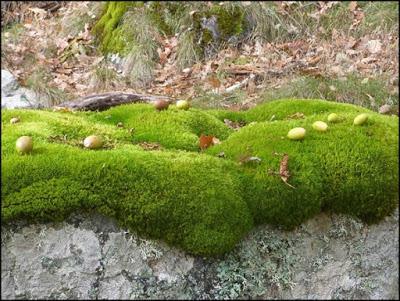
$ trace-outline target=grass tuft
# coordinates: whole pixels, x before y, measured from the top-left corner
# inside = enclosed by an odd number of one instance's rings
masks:
[[[99,63],[99,65],[94,67],[92,73],[90,80],[90,87],[95,91],[108,91],[115,87],[116,86],[116,82],[118,79],[118,75],[116,71],[106,63],[103,61]]]
[[[34,91],[38,99],[38,102],[47,107],[53,106],[65,101],[68,100],[69,96],[67,93],[53,86],[49,83],[52,78],[52,76],[48,71],[43,68],[37,68],[26,80],[26,86],[33,91]]]
[[[179,38],[176,63],[179,68],[182,69],[192,65],[200,60],[201,56],[201,49],[195,40],[196,34],[192,31],[186,30]]]
[[[124,73],[128,78],[129,82],[134,85],[146,85],[153,79],[153,70],[155,66],[155,62],[157,57],[157,51],[158,45],[157,40],[158,34],[149,16],[144,13],[142,9],[129,12],[124,16],[123,24],[121,27],[121,32],[125,39],[127,47],[125,51],[127,52],[124,62]]]

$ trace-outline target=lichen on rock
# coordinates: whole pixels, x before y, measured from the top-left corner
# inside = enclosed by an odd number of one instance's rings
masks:
[[[268,225],[260,226],[253,230],[229,253],[218,259],[207,259],[187,254],[156,240],[146,240],[117,226],[114,221],[97,214],[73,214],[65,222],[30,225],[26,223],[15,223],[2,228],[2,299],[26,298],[33,299],[53,298],[98,299],[230,299],[398,299],[398,246],[398,210],[397,210],[378,224],[367,226],[359,220],[342,215],[321,214],[303,224],[294,231],[287,232]]]

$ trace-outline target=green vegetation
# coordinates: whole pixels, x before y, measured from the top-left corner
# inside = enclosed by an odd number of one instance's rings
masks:
[[[216,44],[226,41],[233,36],[240,36],[246,28],[246,21],[243,8],[239,5],[230,3],[214,4],[210,7],[201,3],[184,3],[173,1],[168,2],[156,1],[148,3],[145,8],[141,2],[134,5],[130,2],[117,1],[106,3],[102,16],[94,27],[93,32],[99,39],[102,52],[115,52],[125,55],[135,46],[141,46],[143,52],[154,54],[153,48],[155,39],[148,39],[154,37],[154,28],[161,34],[169,36],[177,34],[180,36],[180,46],[185,49],[179,49],[178,59],[179,65],[186,66],[201,59],[204,55],[205,48],[212,42]],[[204,19],[209,19],[216,18],[215,36],[207,26],[203,26]],[[137,33],[144,32],[142,39]],[[154,59],[152,54],[148,59]],[[147,40],[143,44],[143,38]]]
[[[118,1],[114,1],[110,2],[106,2],[103,13],[101,17],[94,27],[93,32],[100,38],[101,42],[101,50],[104,52],[108,52],[112,50],[117,52],[122,51],[125,46],[124,39],[121,33],[121,28],[118,26],[122,23],[122,18],[129,8],[142,5],[142,2]]]
[[[290,229],[323,210],[345,213],[362,219],[367,222],[376,222],[393,211],[398,202],[398,118],[380,115],[360,107],[317,100],[281,100],[260,105],[249,111],[233,112],[218,110],[203,111],[197,109],[179,110],[173,105],[166,111],[157,112],[151,105],[143,104],[119,106],[103,112],[87,112],[67,113],[27,110],[2,110],[2,221],[7,222],[19,219],[34,221],[61,220],[76,210],[95,210],[115,218],[125,227],[151,238],[162,239],[191,253],[206,256],[215,256],[227,252],[256,224],[268,223]],[[33,153],[19,156],[15,149],[15,142],[19,136],[31,136],[33,140]],[[197,141],[200,134],[214,135],[223,142],[200,153]],[[82,140],[89,135],[98,135],[105,141],[104,150],[83,149]],[[293,188],[284,183],[277,173],[284,153],[288,154],[289,183]],[[293,127],[303,127],[308,131],[303,141],[292,141],[286,138],[287,132]],[[248,123],[238,131],[233,131],[223,123],[224,118]],[[145,151],[138,142],[159,143],[164,149],[156,151]],[[326,121],[330,127],[323,133],[311,129],[316,120]],[[361,113],[368,113],[368,120],[363,126],[353,126],[354,117]],[[262,161],[258,164],[239,162],[243,156],[258,156]],[[341,119],[336,123],[328,123],[327,116],[335,111]],[[22,121],[10,125],[11,117],[19,117]],[[226,157],[216,156],[223,151]],[[120,121],[125,127],[116,127]]]

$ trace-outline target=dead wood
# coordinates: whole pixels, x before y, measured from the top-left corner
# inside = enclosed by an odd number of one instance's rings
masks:
[[[65,102],[60,104],[55,107],[58,108],[66,108],[71,110],[96,111],[102,111],[110,108],[111,107],[131,103],[150,103],[162,99],[171,102],[172,100],[168,97],[164,96],[144,95],[140,94],[126,93],[113,92],[101,94],[91,95],[80,98],[70,102]]]

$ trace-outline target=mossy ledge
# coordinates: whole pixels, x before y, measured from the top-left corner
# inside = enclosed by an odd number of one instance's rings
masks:
[[[2,110],[2,201],[1,214],[3,223],[23,219],[32,222],[59,221],[75,211],[94,210],[117,219],[121,225],[149,238],[161,239],[196,255],[217,256],[229,251],[254,225],[268,223],[291,229],[321,211],[339,212],[360,218],[369,223],[378,221],[393,211],[398,203],[398,116],[381,116],[361,107],[318,100],[280,100],[260,105],[248,111],[241,112],[189,110],[181,111],[172,105],[167,111],[157,112],[151,105],[139,104],[116,107],[103,112],[88,112],[68,113],[28,110]],[[29,155],[19,155],[15,149],[15,140],[24,135],[32,136],[35,150]],[[101,136],[105,142],[104,150],[87,150],[82,147],[83,138],[93,134]],[[200,134],[215,135],[223,142],[202,152],[197,148]],[[288,155],[289,182],[295,189],[287,185],[270,171],[278,172],[283,153]],[[305,127],[307,136],[301,141],[291,141],[285,135],[293,127]],[[246,126],[236,132],[224,125],[223,118],[247,122]],[[328,131],[323,133],[312,130],[312,123],[318,120],[325,121],[329,126]],[[163,146],[161,150],[148,151],[139,146],[140,142],[156,142]],[[263,160],[258,164],[238,164],[243,155],[256,156]],[[353,126],[353,120],[359,113],[368,113],[368,122],[361,126]],[[327,116],[334,112],[342,118],[338,123],[327,123]],[[22,120],[16,124],[9,124],[12,117],[18,117]],[[223,151],[226,157],[216,156]],[[116,127],[120,121],[125,127]]]

